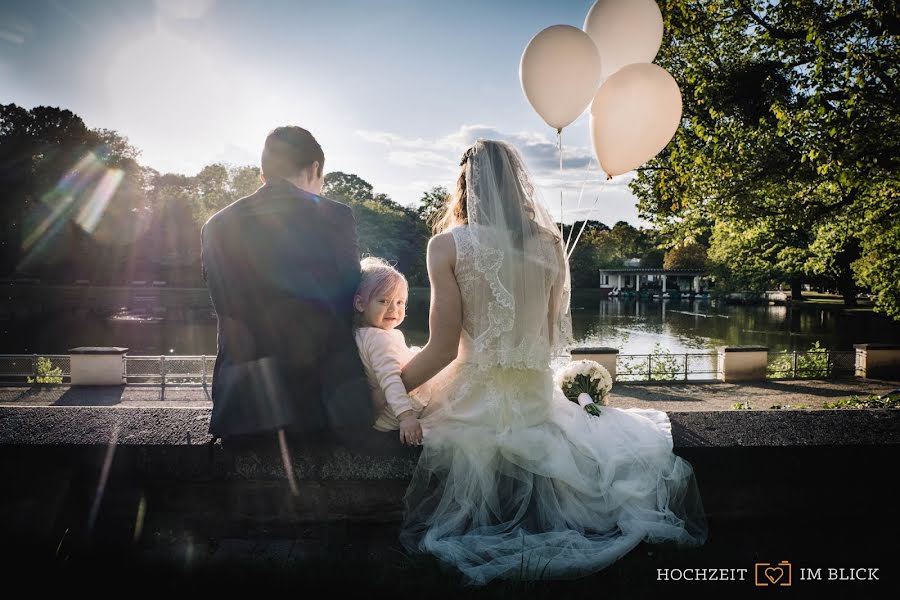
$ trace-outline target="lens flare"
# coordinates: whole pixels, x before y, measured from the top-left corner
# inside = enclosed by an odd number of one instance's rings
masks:
[[[96,227],[108,204],[115,193],[124,176],[124,171],[113,169],[105,172],[82,207],[76,221],[86,232],[92,233]]]
[[[29,217],[37,223],[29,227],[22,243],[23,257],[17,268],[24,270],[36,262],[37,257],[45,253],[53,254],[52,247],[68,222],[74,222],[89,234],[93,232],[124,178],[124,172],[118,169],[108,168],[95,152],[87,152],[77,163],[62,176],[56,186],[41,196],[39,207]]]

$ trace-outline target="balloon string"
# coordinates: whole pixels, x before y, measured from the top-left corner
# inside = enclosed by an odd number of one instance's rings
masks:
[[[560,231],[562,235],[564,229],[563,198],[562,182],[563,168],[562,146],[561,133],[562,129],[557,127],[557,143],[559,158],[560,190]]]
[[[585,228],[587,222],[587,218],[583,222],[578,235],[572,245],[571,249],[567,249],[567,260],[570,259]],[[588,210],[594,208],[599,201],[600,194],[599,191],[595,199],[594,203]],[[612,177],[608,177],[606,180],[602,181],[600,185],[601,191],[603,187],[606,183]],[[574,229],[574,223],[573,226]]]
[[[586,171],[586,175],[581,184],[578,199],[574,213],[579,213],[580,211],[583,195],[587,180],[591,177],[591,167],[593,166],[594,158],[592,156]],[[566,239],[565,248],[566,253],[568,254],[574,231],[575,220],[573,220],[573,226]]]

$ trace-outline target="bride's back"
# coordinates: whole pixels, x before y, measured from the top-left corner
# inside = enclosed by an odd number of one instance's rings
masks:
[[[464,360],[487,366],[536,369],[547,368],[552,354],[554,297],[560,295],[566,267],[558,239],[552,232],[536,226],[532,234],[517,242],[510,241],[508,233],[475,224],[463,224],[452,229],[457,251],[455,272],[461,295],[464,338]]]
[[[451,229],[456,246],[456,276],[462,297],[463,336],[461,348],[464,360],[491,367],[546,369],[551,357],[570,341],[569,294],[569,271],[559,231],[546,209],[536,199],[536,194],[521,157],[514,147],[503,142],[479,140],[465,153],[455,195],[439,228]]]

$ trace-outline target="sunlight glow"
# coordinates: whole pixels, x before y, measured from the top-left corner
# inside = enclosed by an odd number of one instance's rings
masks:
[[[231,124],[226,108],[233,85],[232,75],[202,40],[189,40],[161,29],[133,41],[117,50],[105,78],[112,122],[127,122],[132,124],[128,131],[129,137],[140,140],[154,140],[160,149],[141,141],[142,149],[151,153],[170,149],[173,144],[189,154],[209,153],[202,146],[210,140],[220,140],[227,135],[222,128]]]
[[[54,231],[65,222],[61,217],[67,213],[67,210],[74,200],[72,194],[59,197],[57,205],[53,208],[51,213],[36,227],[27,236],[23,242],[22,246],[25,251],[31,250],[39,240],[45,240],[49,238],[47,234],[52,225]]]
[[[24,255],[19,267],[24,268],[37,256],[62,229],[69,219],[71,214],[80,207],[79,214],[75,220],[87,233],[92,233],[118,188],[125,174],[119,169],[108,169],[95,153],[89,151],[60,180],[54,188],[42,196],[41,203],[49,213],[27,233],[22,244]]]
[[[198,19],[203,17],[207,14],[214,4],[216,0],[155,0],[155,3],[162,16],[177,19]]]
[[[112,169],[105,172],[103,176],[92,192],[88,201],[84,203],[76,221],[86,232],[92,233],[103,214],[110,200],[115,193],[124,176],[124,172],[117,169]]]

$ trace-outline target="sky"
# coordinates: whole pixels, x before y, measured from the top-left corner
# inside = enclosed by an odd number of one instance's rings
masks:
[[[462,151],[478,138],[503,139],[518,146],[551,213],[567,222],[587,217],[612,225],[619,220],[642,226],[629,185],[633,172],[605,181],[591,150],[587,113],[562,131],[564,167],[560,173],[556,134],[531,108],[520,86],[518,61],[532,36],[555,23],[581,27],[593,0],[332,0],[319,2],[275,0],[0,0],[0,102],[30,108],[43,105],[69,109],[83,118],[88,127],[115,129],[141,151],[140,162],[159,171],[192,175],[210,163],[258,164],[263,141],[271,128],[289,123],[310,129],[324,148],[327,171],[353,172],[402,205],[415,205],[424,191],[440,185],[453,189]]]

